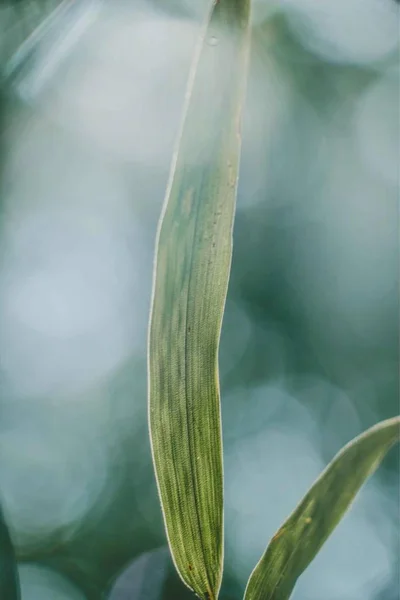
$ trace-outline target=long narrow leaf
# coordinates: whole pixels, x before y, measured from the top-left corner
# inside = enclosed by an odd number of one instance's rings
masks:
[[[188,89],[184,121],[172,169],[158,233],[149,338],[149,424],[155,470],[169,544],[177,570],[185,583],[202,599],[217,599],[222,575],[223,549],[223,478],[219,386],[217,361],[220,332],[231,263],[233,223],[240,151],[240,124],[248,61],[250,0],[218,0],[212,8],[201,38]]]
[[[20,600],[20,590],[14,551],[9,532],[0,507],[0,599],[9,600]]]
[[[250,577],[245,594],[245,600],[288,600],[298,578],[314,558],[326,540],[339,522],[368,476],[374,472],[390,448],[400,437],[400,418],[394,418],[382,422],[368,430],[353,440],[341,450],[314,484],[296,509],[275,535]]]

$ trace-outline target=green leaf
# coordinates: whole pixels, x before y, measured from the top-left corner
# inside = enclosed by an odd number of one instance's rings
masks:
[[[10,600],[20,600],[20,595],[19,583],[14,551],[9,532],[0,507],[0,598]]]
[[[249,29],[250,0],[220,0],[212,8],[202,32],[197,55],[191,71],[183,123],[177,152],[173,160],[170,179],[158,232],[149,337],[149,424],[155,470],[169,544],[176,567],[182,579],[200,598],[216,599],[221,583],[223,556],[223,473],[218,364],[218,347],[230,269],[232,248],[232,235],[241,140],[240,130],[250,42]]]
[[[400,437],[400,418],[396,417],[382,422],[371,428],[353,440],[340,451],[310,489],[296,509],[277,532],[251,575],[245,593],[245,600],[288,600],[298,578],[311,562],[343,516],[366,479],[374,472],[390,448]]]

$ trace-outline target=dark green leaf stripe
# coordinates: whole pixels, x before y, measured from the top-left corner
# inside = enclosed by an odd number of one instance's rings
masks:
[[[19,584],[14,552],[9,532],[3,516],[1,508],[0,509],[0,600],[20,600],[20,595]]]
[[[293,513],[273,537],[266,551],[250,576],[245,595],[245,600],[288,600],[298,578],[314,558],[324,543],[341,519],[364,482],[376,469],[390,448],[400,437],[400,418],[394,418],[382,422],[366,431],[352,441],[341,450],[314,484]]]
[[[248,59],[250,0],[219,0],[211,10],[207,25],[203,31],[196,61],[192,68],[184,119],[177,152],[175,156],[157,239],[155,272],[149,335],[149,421],[153,458],[168,540],[175,564],[182,579],[200,598],[213,600],[217,598],[222,576],[223,548],[223,476],[219,386],[217,361],[220,332],[230,270],[232,247],[232,234],[241,140],[240,126]]]

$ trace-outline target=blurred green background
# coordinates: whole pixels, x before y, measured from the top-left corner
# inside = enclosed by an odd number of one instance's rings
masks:
[[[108,593],[116,576],[136,559],[111,593],[110,600],[177,600],[191,597],[177,578],[169,560],[151,462],[146,415],[146,334],[151,286],[154,242],[193,49],[207,1],[163,0],[0,1],[1,130],[0,295],[0,496],[19,559],[23,600],[98,600]],[[240,600],[247,578],[271,536],[340,446],[369,426],[399,412],[398,234],[399,106],[398,5],[392,0],[253,0],[253,47],[246,108],[232,271],[220,351],[225,461],[226,561],[222,600]],[[398,451],[392,451],[296,587],[293,600],[396,600],[399,586],[399,504]]]

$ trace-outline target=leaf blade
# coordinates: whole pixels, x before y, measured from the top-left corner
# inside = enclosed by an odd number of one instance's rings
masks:
[[[192,81],[187,98],[186,115],[173,165],[157,239],[148,353],[149,423],[154,466],[169,544],[176,568],[184,582],[202,598],[213,599],[218,596],[222,575],[223,549],[223,495],[222,442],[217,358],[220,333],[230,269],[232,249],[232,234],[240,151],[240,124],[249,49],[249,24],[250,0],[220,0],[213,7],[203,33],[197,62],[192,71]]]
[[[387,452],[400,438],[400,416],[377,424],[354,439],[339,452],[308,491],[298,506],[276,533],[250,576],[244,596],[244,600],[287,600],[290,596],[298,578],[314,558],[347,510],[364,482],[376,469]]]

